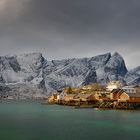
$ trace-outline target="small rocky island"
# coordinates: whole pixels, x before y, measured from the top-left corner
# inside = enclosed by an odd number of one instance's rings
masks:
[[[57,104],[64,105],[75,106],[81,108],[86,108],[88,107],[99,108],[126,109],[135,109],[140,108],[140,85],[134,86],[122,86],[121,82],[117,81],[111,81],[107,86],[103,86],[99,84],[92,84],[76,88],[70,88],[72,87],[65,88],[61,91],[58,91],[53,94],[49,97],[48,102],[51,104]]]

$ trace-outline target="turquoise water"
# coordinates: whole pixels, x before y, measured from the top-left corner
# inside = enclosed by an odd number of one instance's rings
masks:
[[[12,102],[3,101],[0,105],[0,140],[140,140],[140,111],[129,111],[109,110],[105,110],[83,109],[75,109],[71,107],[52,105],[41,105],[39,101],[29,102]]]

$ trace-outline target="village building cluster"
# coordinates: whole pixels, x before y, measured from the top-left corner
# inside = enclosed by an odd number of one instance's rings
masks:
[[[122,86],[122,84],[118,81],[111,81],[107,86],[103,86],[98,84],[92,84],[76,88],[72,88],[72,87],[65,88],[54,93],[48,98],[48,102],[50,103],[54,103],[64,105],[70,105],[80,107],[88,107],[107,108],[126,109],[128,109],[140,107],[140,85],[134,86]]]

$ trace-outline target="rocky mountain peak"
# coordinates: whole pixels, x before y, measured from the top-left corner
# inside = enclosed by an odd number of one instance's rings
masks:
[[[33,84],[36,88],[43,89],[46,93],[50,93],[51,91],[55,90],[69,86],[79,86],[97,82],[102,84],[106,84],[110,81],[115,80],[119,80],[124,83],[130,84],[132,83],[136,83],[134,84],[140,83],[140,67],[135,68],[135,69],[128,72],[123,57],[117,52],[113,53],[115,54],[108,53],[88,58],[77,58],[58,60],[47,61],[42,55],[41,53],[30,53],[18,55],[12,55],[4,56],[0,57],[0,82],[2,83],[6,83],[7,85],[12,83],[16,84],[20,83],[29,84]]]

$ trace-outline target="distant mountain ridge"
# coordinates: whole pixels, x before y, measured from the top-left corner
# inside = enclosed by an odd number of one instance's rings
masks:
[[[115,52],[114,54],[108,53],[88,58],[78,58],[59,60],[55,60],[49,61],[44,58],[41,53],[31,53],[19,55],[1,56],[0,59],[0,83],[5,84],[8,86],[10,84],[16,85],[16,84],[20,85],[20,83],[23,85],[31,85],[31,87],[34,87],[40,89],[44,94],[49,93],[54,90],[60,89],[69,86],[79,86],[97,82],[102,84],[106,84],[110,81],[115,80],[120,80],[122,83],[127,84],[140,84],[140,66],[130,71],[127,70],[124,59],[123,58],[119,53]]]

